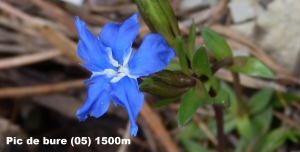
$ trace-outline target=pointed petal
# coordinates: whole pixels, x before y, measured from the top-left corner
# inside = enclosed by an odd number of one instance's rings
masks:
[[[146,76],[153,73],[163,70],[171,60],[174,57],[175,53],[173,49],[167,45],[163,37],[158,34],[148,34],[144,39],[140,47],[136,53],[133,57],[129,62],[128,65],[130,72],[128,73],[132,76]]]
[[[112,68],[113,66],[110,64],[108,55],[107,54],[105,50],[105,47],[101,45],[99,39],[95,36],[86,28],[85,23],[86,22],[81,21],[79,17],[76,17],[75,24],[77,28],[80,39],[78,43],[77,52],[77,53],[82,60],[89,64],[93,64],[99,68],[100,69]]]
[[[138,33],[140,24],[139,23],[137,19],[138,15],[134,14],[123,23],[122,24],[108,23],[105,25],[100,33],[100,40],[103,45],[112,49],[113,56],[115,60],[117,60],[119,64],[123,64],[124,58],[131,54],[131,48],[132,44]]]
[[[115,83],[110,83],[112,88],[111,97],[114,102],[123,106],[127,109],[128,114],[131,125],[130,130],[132,136],[136,136],[138,129],[137,124],[136,126],[135,121],[142,107],[144,99],[144,94],[139,91],[139,89],[138,84],[136,79],[132,79],[126,76],[119,81]]]
[[[87,89],[88,93],[84,104],[77,112],[77,116],[81,122],[87,118],[88,114],[89,115],[97,118],[103,115],[108,109],[110,102],[110,95],[109,91],[106,90],[104,86],[106,84],[110,81],[111,78],[107,78],[106,76],[102,75],[98,76],[95,76],[90,79],[85,81],[86,85],[88,83],[93,83],[89,85],[88,84]]]
[[[84,67],[88,70],[92,72],[97,71],[101,71],[103,70],[99,68],[93,64],[88,64],[80,63],[80,65]]]

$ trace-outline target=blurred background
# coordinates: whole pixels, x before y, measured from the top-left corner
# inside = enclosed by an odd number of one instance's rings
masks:
[[[112,104],[106,114],[99,118],[89,118],[83,122],[79,122],[76,116],[77,109],[81,107],[86,97],[86,90],[82,82],[90,77],[90,73],[86,70],[79,66],[80,60],[76,54],[76,50],[78,38],[77,31],[73,23],[76,15],[87,23],[87,27],[97,36],[105,23],[110,22],[121,23],[138,10],[133,0],[7,0],[0,0],[0,7],[0,152],[103,152],[164,152],[174,148],[180,151],[192,152],[201,151],[216,151],[217,141],[216,136],[215,115],[211,106],[204,105],[199,108],[195,117],[189,124],[179,129],[177,125],[177,114],[180,102],[175,102],[165,107],[155,110],[151,107],[161,99],[147,94],[148,111],[143,110],[138,119],[139,131],[137,137],[128,137],[128,119],[126,110],[122,107],[116,107]],[[265,118],[267,124],[262,123],[262,126],[269,126],[257,136],[256,142],[250,143],[241,143],[243,140],[236,128],[239,124],[235,121],[234,117],[225,117],[225,147],[230,151],[255,151],[261,138],[268,137],[264,142],[266,151],[276,151],[283,152],[300,150],[299,138],[300,124],[299,69],[300,59],[299,55],[300,45],[300,20],[299,16],[300,0],[169,0],[177,18],[181,34],[186,38],[193,19],[197,26],[196,49],[205,43],[199,35],[199,25],[205,25],[224,36],[236,55],[251,55],[257,57],[273,70],[278,79],[273,81],[264,79],[252,78],[242,75],[240,79],[243,87],[243,98],[246,100],[263,88],[273,88],[275,92],[260,111],[266,110],[271,107],[271,117]],[[68,139],[68,145],[29,145],[25,143],[18,145],[6,145],[6,137],[16,137],[25,140],[31,137],[39,139],[46,137],[50,139]],[[94,140],[97,137],[119,137],[132,140],[130,145],[97,145]],[[89,137],[93,140],[91,146],[81,145],[73,147],[69,144],[72,137]],[[132,47],[137,48],[146,34],[151,33],[140,16],[141,25],[138,37]],[[232,80],[231,74],[227,70],[223,69],[215,74],[220,79],[225,81],[229,91]],[[225,108],[225,115],[230,112],[230,108]],[[166,136],[169,140],[163,140]]]

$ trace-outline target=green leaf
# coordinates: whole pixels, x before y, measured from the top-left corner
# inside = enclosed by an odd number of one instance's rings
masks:
[[[202,36],[203,37],[206,44],[211,51],[215,58],[219,61],[220,61],[227,58],[231,58],[233,57],[232,52],[229,46],[225,40],[224,38],[223,38],[219,35],[213,31],[203,26],[200,27]]]
[[[192,63],[191,65],[192,69],[198,77],[202,76],[203,75],[207,76],[209,79],[212,76],[211,71],[209,59],[205,48],[206,47],[202,46],[196,51],[193,58]]]
[[[183,39],[179,36],[177,37],[176,38],[173,45],[175,50],[177,50],[179,59],[179,62],[181,66],[181,68],[184,74],[188,75],[186,76],[190,76],[190,75],[187,59],[186,55],[184,51],[182,40]]]
[[[174,71],[181,71],[181,67],[179,63],[180,62],[177,62],[171,61],[167,66],[165,69],[167,70]]]
[[[198,108],[202,103],[202,102],[194,93],[194,88],[190,88],[185,94],[182,99],[178,113],[178,126],[181,127],[189,121],[195,113]]]
[[[192,24],[190,30],[189,37],[188,35],[187,50],[187,57],[188,57],[190,61],[192,61],[194,53],[195,41],[195,34],[196,36],[195,32],[196,33],[194,20],[193,19]]]
[[[210,78],[209,82],[211,83],[212,89],[216,92],[220,91],[219,90],[219,81],[216,77],[212,75]]]
[[[242,138],[249,139],[250,139],[251,135],[251,125],[250,120],[248,116],[249,115],[242,115],[244,116],[239,116],[237,119],[237,129],[239,133],[242,137]]]
[[[268,104],[273,94],[273,89],[269,88],[262,90],[252,96],[246,103],[248,110],[250,115],[255,114],[265,109],[265,108]]]
[[[261,151],[262,145],[258,143],[262,142],[262,137],[264,137],[269,131],[272,121],[272,114],[273,110],[271,106],[268,106],[262,111],[254,115],[251,122],[252,133],[252,137],[251,142],[253,143],[253,147],[255,147],[256,148],[252,151]],[[249,146],[248,144],[247,147]]]
[[[248,140],[244,138],[240,138],[236,147],[235,146],[235,151],[233,152],[245,152],[246,149],[249,145],[249,140]]]
[[[222,81],[220,83],[220,88],[226,90],[229,95],[230,101],[230,107],[228,109],[230,112],[232,114],[236,116],[237,116],[238,112],[238,108],[237,101],[235,94],[231,87],[226,83]]]
[[[239,56],[233,58],[233,65],[229,67],[230,70],[234,72],[242,73],[247,75],[259,77],[266,78],[275,78],[275,76],[271,70],[265,65],[261,62],[255,58],[251,57]]]
[[[195,140],[187,139],[182,139],[180,142],[187,151],[188,152],[212,152],[212,151],[205,148],[200,144],[199,143],[194,141]]]
[[[250,124],[251,124],[250,136],[246,138],[242,137],[239,140],[239,142],[236,149],[236,152],[244,152],[250,149],[247,149],[251,147],[252,147],[254,152],[260,152],[262,147],[261,143],[263,138],[268,133],[272,120],[272,111],[273,111],[271,106],[269,106],[265,108],[265,110],[261,112],[256,114],[251,120]]]
[[[207,91],[204,85],[200,80],[196,79],[196,84],[193,91],[194,91],[194,93],[199,99],[207,104],[212,104],[210,97],[210,96]]]
[[[230,98],[228,92],[222,89],[220,90],[219,90],[216,96],[212,98],[212,100],[213,104],[217,104],[228,107],[230,106]]]
[[[154,109],[160,108],[169,104],[177,100],[180,96],[176,96],[178,97],[170,98],[166,98],[160,101],[156,104],[154,105]]]
[[[177,134],[175,138],[177,140],[175,141],[180,141],[180,140],[188,138],[192,138],[195,137],[196,139],[200,137],[199,134],[200,134],[200,130],[198,126],[195,122],[194,122],[187,124],[185,127],[181,128],[179,133]],[[196,135],[196,136],[193,135],[197,134]]]
[[[283,99],[287,106],[290,106],[293,102],[297,102],[300,103],[300,96],[295,94],[289,93],[276,93],[276,94],[272,101],[274,100],[274,107],[277,108],[282,108],[283,106],[281,99],[282,101]]]
[[[268,106],[264,108],[264,110],[260,112],[255,114],[252,119],[251,123],[252,127],[252,133],[253,137],[257,137],[261,135],[259,134],[266,134],[268,131],[270,127],[272,120],[272,114],[273,110],[271,106]]]
[[[288,135],[290,130],[286,128],[279,128],[275,129],[269,133],[268,133],[263,142],[263,146],[261,151],[264,152],[273,152],[283,144],[284,144],[287,139],[288,139]]]

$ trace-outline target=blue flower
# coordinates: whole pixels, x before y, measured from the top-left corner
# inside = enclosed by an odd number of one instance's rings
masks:
[[[120,105],[126,108],[127,110],[131,126],[130,127],[130,131],[131,135],[136,136],[138,129],[135,121],[144,101],[144,94],[139,91],[139,87],[136,79],[141,76],[146,76],[164,69],[174,56],[174,50],[167,45],[163,37],[157,34],[150,34],[146,36],[136,53],[132,50],[132,44],[138,33],[140,24],[137,19],[138,15],[134,14],[123,23],[122,24],[108,23],[105,25],[100,33],[100,38],[93,35],[86,27],[84,22],[77,16],[75,22],[80,38],[78,45],[77,52],[80,58],[84,61],[81,65],[92,72],[91,78],[85,81],[84,84],[87,84],[87,96],[84,105],[76,112],[80,122],[86,119],[88,115],[96,117],[100,117],[108,110],[111,99],[115,105]]]

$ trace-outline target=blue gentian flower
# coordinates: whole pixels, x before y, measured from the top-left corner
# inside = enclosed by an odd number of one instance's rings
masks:
[[[134,14],[123,23],[122,24],[108,23],[103,27],[99,38],[93,35],[86,27],[84,22],[77,16],[75,22],[80,38],[78,45],[77,52],[80,58],[84,61],[81,65],[92,72],[91,78],[84,82],[87,86],[87,96],[84,105],[76,112],[80,122],[86,119],[88,115],[95,117],[100,117],[108,110],[111,99],[115,105],[120,105],[126,108],[127,110],[131,126],[130,127],[130,132],[132,136],[136,136],[138,129],[135,121],[144,101],[144,94],[139,91],[139,87],[136,79],[141,76],[147,76],[150,74],[163,70],[174,56],[174,50],[167,45],[163,37],[158,34],[150,34],[146,36],[136,53],[132,50],[132,44],[138,33],[140,24],[137,19],[138,15]]]

